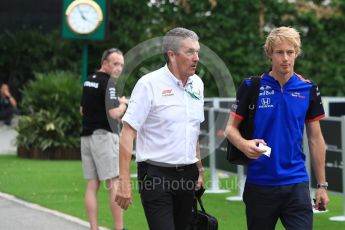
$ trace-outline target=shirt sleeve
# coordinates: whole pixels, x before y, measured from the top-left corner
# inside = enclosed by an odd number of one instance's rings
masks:
[[[135,86],[133,90],[130,98],[128,107],[125,114],[122,119],[122,121],[127,123],[137,131],[141,128],[145,121],[151,109],[152,102],[153,96],[152,91],[150,90],[148,82],[144,81],[140,79]]]
[[[250,103],[249,88],[250,80],[246,79],[242,81],[237,91],[236,97],[236,101],[231,107],[231,115],[238,118],[242,120],[246,119],[248,115],[249,107],[248,107]]]
[[[108,83],[107,83],[105,95],[106,106],[107,110],[114,109],[112,108],[117,108],[119,105],[119,103],[117,95],[114,81],[111,79],[109,79]]]
[[[306,117],[306,122],[310,122],[319,120],[324,117],[325,117],[324,109],[322,103],[321,96],[318,88],[317,85],[313,84],[313,85],[311,88],[310,99],[309,106]]]

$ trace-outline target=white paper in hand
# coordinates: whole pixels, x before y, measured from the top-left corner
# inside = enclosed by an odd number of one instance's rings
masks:
[[[264,151],[266,152],[262,153],[268,157],[270,157],[271,153],[271,148],[268,146],[264,145],[261,143],[260,142],[258,147],[262,150],[266,150]]]

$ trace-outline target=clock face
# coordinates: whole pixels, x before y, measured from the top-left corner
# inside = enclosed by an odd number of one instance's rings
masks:
[[[101,23],[103,19],[103,15],[101,10],[98,4],[93,1],[89,0],[79,0],[72,2],[69,6],[66,11],[67,23],[71,30],[76,33],[81,34],[88,34],[94,32],[98,27]]]

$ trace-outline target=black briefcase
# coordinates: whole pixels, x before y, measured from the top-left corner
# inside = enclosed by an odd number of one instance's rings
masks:
[[[201,191],[202,189],[201,195],[196,194],[194,201],[192,212],[192,218],[190,223],[186,229],[187,230],[218,230],[218,222],[216,218],[207,213],[206,212],[203,205],[201,198],[202,192],[203,194],[204,189],[202,187]],[[198,210],[198,202],[201,209],[202,210]]]

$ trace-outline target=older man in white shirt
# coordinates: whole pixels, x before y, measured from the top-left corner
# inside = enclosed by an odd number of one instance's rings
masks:
[[[120,187],[115,199],[122,208],[127,209],[131,202],[130,167],[130,161],[134,138],[137,138],[136,147],[136,158],[138,165],[138,171],[139,191],[150,230],[163,228],[168,230],[185,229],[190,219],[195,188],[199,190],[203,183],[203,168],[201,162],[198,138],[200,130],[200,123],[204,120],[203,107],[203,94],[204,88],[202,80],[195,73],[199,58],[200,47],[197,35],[192,31],[182,28],[176,28],[167,32],[163,40],[163,51],[167,64],[163,67],[144,76],[138,81],[132,93],[128,109],[123,118],[123,128],[120,140]]]

